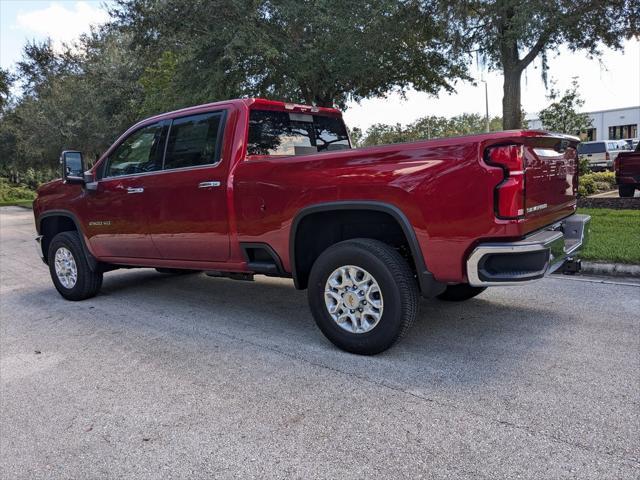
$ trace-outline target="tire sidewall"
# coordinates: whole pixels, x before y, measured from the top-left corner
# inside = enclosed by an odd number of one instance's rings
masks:
[[[354,245],[344,245],[339,248],[332,247],[322,254],[315,263],[311,271],[308,288],[309,301],[313,315],[318,326],[329,340],[341,348],[354,353],[371,354],[387,349],[398,337],[402,328],[402,295],[389,268],[379,259],[371,253]],[[349,332],[341,328],[330,315],[326,307],[324,296],[325,285],[329,276],[335,269],[348,265],[354,265],[365,270],[374,277],[380,288],[384,306],[382,316],[378,324],[369,332],[357,334]]]
[[[619,196],[625,198],[633,197],[635,193],[635,188],[634,186],[624,185],[619,185],[618,189],[619,191]]]
[[[64,232],[55,236],[51,241],[48,252],[48,264],[52,280],[59,293],[65,298],[69,300],[78,300],[84,298],[83,294],[86,290],[87,274],[88,266],[84,257],[84,253],[72,239],[73,232]],[[63,286],[60,281],[55,270],[55,255],[60,247],[64,247],[70,251],[76,264],[77,272],[77,279],[75,285],[70,289]]]

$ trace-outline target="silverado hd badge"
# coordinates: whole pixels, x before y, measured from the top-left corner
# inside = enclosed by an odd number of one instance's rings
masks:
[[[537,211],[545,209],[548,205],[545,203],[546,204],[542,204],[536,205],[532,207],[527,208],[526,211],[527,213],[531,213]]]
[[[89,226],[107,226],[111,225],[111,221],[90,221],[89,224]]]

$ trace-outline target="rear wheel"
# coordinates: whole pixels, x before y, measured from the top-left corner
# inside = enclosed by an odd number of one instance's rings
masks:
[[[412,271],[405,259],[393,248],[377,240],[365,239],[355,239],[337,243],[323,252],[314,263],[309,277],[308,297],[311,310],[317,325],[327,338],[338,347],[349,352],[368,355],[383,352],[408,331],[416,316],[418,303],[418,290]]]
[[[484,291],[487,287],[474,287],[467,284],[459,284],[455,285],[448,285],[443,293],[442,293],[437,296],[438,299],[446,301],[464,301],[472,298],[478,295]]]
[[[635,187],[632,185],[619,185],[618,188],[620,197],[633,197],[635,192]]]
[[[60,233],[53,238],[49,246],[48,255],[48,264],[53,282],[57,290],[65,299],[75,301],[83,300],[95,296],[101,288],[103,277],[103,273],[92,271],[89,267],[79,235],[74,230]]]

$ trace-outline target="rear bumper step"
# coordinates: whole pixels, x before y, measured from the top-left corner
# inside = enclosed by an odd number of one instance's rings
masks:
[[[562,267],[566,260],[571,258],[587,241],[589,216],[575,214],[547,229],[536,232],[519,241],[499,243],[495,242],[481,244],[477,246],[467,260],[467,274],[470,285],[479,287],[497,285],[515,285],[542,278]]]

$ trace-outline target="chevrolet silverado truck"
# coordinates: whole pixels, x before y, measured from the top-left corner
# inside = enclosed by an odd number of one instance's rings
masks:
[[[633,197],[636,189],[640,189],[640,142],[636,147],[634,151],[626,152],[621,152],[616,158],[614,162],[614,167],[616,183],[618,187],[620,197]]]
[[[311,312],[320,330],[338,347],[358,354],[375,354],[388,348],[409,329],[417,314],[419,295],[453,301],[469,300],[491,286],[522,285],[559,269],[568,258],[573,258],[585,239],[589,217],[576,214],[577,170],[577,138],[537,131],[510,131],[353,149],[339,110],[257,99],[241,99],[197,106],[148,118],[128,129],[87,172],[80,151],[66,151],[61,154],[62,178],[41,186],[34,204],[38,251],[48,267],[55,287],[66,300],[84,300],[99,293],[104,273],[118,268],[149,267],[164,273],[205,272],[210,275],[252,280],[255,274],[292,278],[296,289],[307,289]]]

